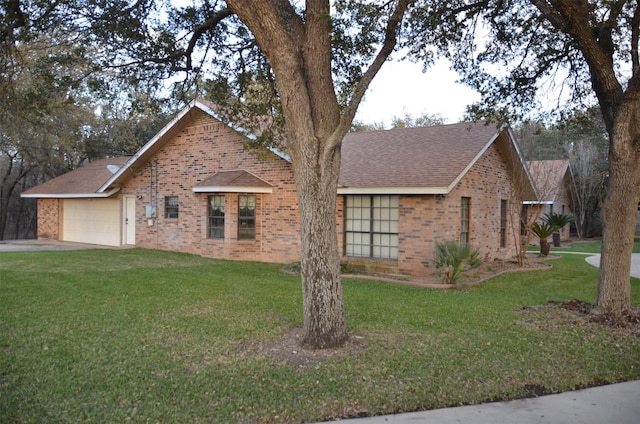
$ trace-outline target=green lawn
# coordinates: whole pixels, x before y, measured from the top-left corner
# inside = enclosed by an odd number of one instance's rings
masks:
[[[556,392],[592,385],[640,378],[640,338],[591,324],[578,325],[569,312],[540,307],[550,300],[562,301],[574,298],[594,303],[598,271],[574,255],[553,260],[551,270],[506,274],[469,290],[453,291],[427,289],[356,279],[344,279],[344,289],[348,326],[360,348],[331,355],[327,359],[304,362],[271,355],[265,344],[282,338],[293,327],[302,326],[302,302],[299,278],[282,272],[277,265],[212,260],[183,254],[136,249],[62,252],[0,253],[0,423],[96,423],[285,422],[317,421],[344,416],[385,414],[527,396],[537,391]],[[640,305],[640,281],[632,280],[633,304]]]

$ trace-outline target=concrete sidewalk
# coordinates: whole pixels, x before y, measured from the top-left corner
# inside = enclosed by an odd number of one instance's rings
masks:
[[[631,259],[631,266],[630,275],[636,278],[640,278],[640,253],[633,253]],[[596,267],[600,267],[601,254],[596,254],[585,258],[586,262]],[[566,253],[564,252],[554,252],[557,253]],[[638,422],[640,423],[640,418]]]
[[[447,424],[501,424],[505,423],[524,424],[604,424],[608,423],[625,424],[640,424],[640,380],[551,395],[517,400],[432,410],[428,411],[344,420],[352,424],[385,424],[389,423],[400,424],[420,423]]]

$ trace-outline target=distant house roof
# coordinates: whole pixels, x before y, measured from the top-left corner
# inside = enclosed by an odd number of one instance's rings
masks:
[[[121,169],[124,164],[129,160],[129,157],[116,157],[114,158],[102,159],[91,162],[84,166],[64,174],[37,186],[24,191],[21,195],[22,197],[47,198],[71,198],[94,197],[109,197],[118,190],[110,190],[100,193],[99,192],[100,187],[117,172]]]
[[[553,204],[564,184],[563,179],[568,176],[572,178],[571,170],[569,160],[543,160],[541,161],[531,161],[527,162],[531,174],[539,194],[539,198],[538,203],[547,204]]]
[[[218,172],[201,182],[195,185],[192,190],[199,193],[218,192],[237,192],[260,193],[272,193],[272,186],[263,180],[252,174],[244,170],[235,170],[233,171],[222,171]]]
[[[342,148],[342,163],[339,184],[339,192],[345,194],[388,192],[400,194],[448,194],[493,142],[499,141],[510,153],[510,160],[524,169],[524,162],[510,131],[498,129],[495,125],[488,125],[484,122],[467,123],[417,128],[406,128],[378,131],[350,133],[345,137]]]

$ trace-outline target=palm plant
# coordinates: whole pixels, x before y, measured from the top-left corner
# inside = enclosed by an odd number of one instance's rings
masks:
[[[482,262],[479,256],[479,250],[468,245],[460,246],[456,241],[438,241],[435,245],[435,257],[434,262],[436,269],[436,274],[442,279],[445,284],[455,284],[460,276],[462,272],[479,266]]]
[[[560,247],[560,230],[566,225],[573,221],[573,217],[567,214],[550,212],[552,213],[547,213],[542,217],[542,221],[557,229],[553,232],[553,247]]]
[[[553,226],[548,223],[543,221],[544,222],[536,222],[532,224],[530,228],[532,233],[537,236],[540,240],[540,254],[543,256],[548,256],[550,251],[550,245],[547,239],[554,234],[558,229],[557,227]]]

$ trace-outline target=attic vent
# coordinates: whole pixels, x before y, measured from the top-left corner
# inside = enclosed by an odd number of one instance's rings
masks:
[[[117,172],[120,168],[120,167],[116,165],[111,165],[111,164],[106,166],[109,171],[113,174]]]

